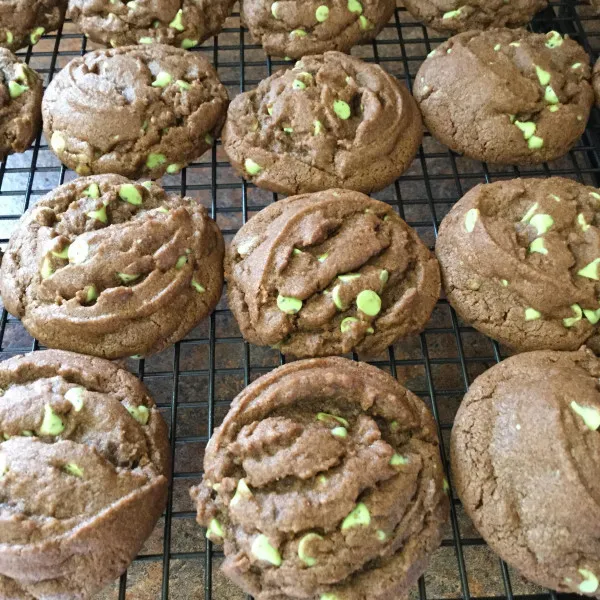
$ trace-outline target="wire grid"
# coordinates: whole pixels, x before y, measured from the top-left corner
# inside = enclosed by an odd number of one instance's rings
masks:
[[[145,360],[128,360],[123,363],[145,382],[170,426],[174,479],[169,491],[168,508],[142,552],[122,578],[95,598],[99,600],[232,600],[249,598],[218,573],[224,553],[204,539],[204,531],[195,524],[195,510],[188,496],[188,488],[200,482],[205,444],[228,410],[231,400],[251,381],[285,362],[278,352],[245,344],[223,298],[216,311],[173,348]],[[454,155],[427,135],[412,168],[392,186],[374,196],[393,205],[429,246],[433,248],[439,223],[456,200],[478,183],[519,176],[563,175],[590,185],[599,185],[600,115],[594,110],[588,127],[578,146],[559,162],[525,169],[489,166]],[[445,300],[440,301],[425,332],[395,344],[381,357],[368,361],[389,372],[428,403],[436,419],[445,468],[453,417],[470,381],[506,355],[503,348],[460,322]],[[527,582],[491,552],[472,526],[452,490],[452,511],[441,548],[433,556],[430,567],[411,595],[415,599],[556,599],[558,595]],[[245,221],[278,197],[246,184],[234,175],[219,144],[180,174],[163,178],[164,188],[197,198],[207,207],[229,241]],[[76,176],[57,161],[41,135],[25,154],[9,156],[0,166],[0,247],[4,248],[21,214],[52,188]],[[255,86],[261,79],[289,62],[267,58],[260,46],[251,43],[248,32],[241,26],[237,7],[222,33],[196,50],[211,59],[232,96]],[[374,43],[354,49],[353,54],[381,64],[410,88],[415,74],[428,53],[446,38],[435,36],[398,6],[395,15]],[[543,32],[555,29],[578,40],[595,61],[600,51],[600,22],[587,5],[570,0],[552,1],[549,8],[534,19],[532,30]],[[58,33],[45,36],[37,46],[18,53],[48,81],[71,59],[95,48],[68,21]],[[15,319],[8,315],[0,302],[0,359],[41,348]]]

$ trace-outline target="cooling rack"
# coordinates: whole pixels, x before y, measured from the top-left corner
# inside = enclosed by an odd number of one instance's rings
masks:
[[[232,399],[252,380],[285,362],[278,352],[245,344],[223,298],[214,313],[177,345],[146,360],[125,360],[125,366],[144,380],[169,425],[174,472],[166,513],[127,574],[97,596],[95,600],[235,600],[249,598],[219,574],[223,551],[205,540],[203,531],[195,522],[194,508],[188,496],[189,487],[200,482],[205,444],[225,415]],[[524,169],[489,166],[454,155],[427,135],[411,169],[392,186],[373,196],[390,203],[432,248],[440,222],[455,201],[476,184],[520,176],[564,175],[589,185],[600,185],[600,114],[594,108],[588,128],[576,148],[560,161]],[[453,416],[471,380],[506,355],[503,348],[462,323],[442,298],[424,333],[401,341],[371,362],[398,379],[427,402],[435,416],[446,467]],[[413,600],[472,600],[557,599],[558,595],[527,582],[492,553],[473,527],[452,491],[452,511],[441,548],[433,556],[429,570],[411,593]],[[249,217],[278,198],[243,182],[234,174],[219,144],[180,174],[163,178],[164,188],[198,198],[216,220],[228,242]],[[11,156],[0,164],[0,248],[4,248],[21,214],[52,188],[76,176],[59,164],[41,135],[25,154]],[[237,5],[222,34],[196,49],[212,61],[233,98],[289,62],[269,59],[241,26]],[[443,40],[416,22],[399,4],[394,16],[375,42],[354,49],[352,54],[381,64],[410,88],[414,77],[425,56]],[[551,1],[549,8],[535,18],[531,26],[534,31],[545,32],[553,29],[577,39],[594,61],[600,53],[600,21],[586,4],[570,0]],[[34,47],[18,53],[49,82],[69,60],[96,48],[67,21],[61,30],[45,37]],[[40,348],[15,318],[8,316],[0,301],[0,360]]]

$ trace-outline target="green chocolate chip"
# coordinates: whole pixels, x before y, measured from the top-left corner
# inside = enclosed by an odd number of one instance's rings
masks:
[[[157,74],[157,75],[154,81],[151,85],[153,87],[164,88],[172,82],[172,76],[168,72],[162,71]]]
[[[516,119],[514,123],[517,128],[521,130],[525,139],[528,140],[535,134],[537,127],[535,123],[530,121],[526,122],[522,122],[517,120]]]
[[[214,137],[209,133],[207,133],[204,138],[204,141],[210,146],[212,146],[214,143]]]
[[[367,31],[373,29],[374,29],[374,25],[363,15],[359,15],[359,23],[361,30]]]
[[[395,421],[390,422],[390,431],[394,433],[394,432],[398,431],[399,427],[399,423],[398,422],[394,420]]]
[[[349,11],[353,13],[362,14],[363,10],[363,7],[361,3],[357,0],[348,0],[347,5]]]
[[[330,593],[325,593],[320,595],[320,600],[339,600],[339,598],[336,594]]]
[[[557,112],[558,111],[560,107],[556,105],[550,105],[548,108],[549,111],[553,113]]]
[[[551,79],[551,74],[540,67],[536,65],[535,68],[537,77],[539,81],[542,86],[546,86],[550,83]]]
[[[542,316],[542,314],[538,311],[530,307],[525,309],[525,321],[530,321],[539,320]]]
[[[181,270],[186,263],[187,265],[188,259],[187,255],[183,255],[178,258],[178,259],[175,265],[176,270]]]
[[[292,37],[302,38],[307,36],[307,32],[303,29],[299,28],[294,30],[290,32],[290,37],[294,38]]]
[[[67,245],[61,250],[57,252],[58,251],[51,251],[52,256],[63,259],[68,259],[68,252],[69,246]]]
[[[573,304],[570,308],[576,316],[568,318],[563,319],[563,325],[568,328],[572,327],[577,323],[582,320],[583,314],[581,307],[577,304]]]
[[[37,27],[34,31],[30,33],[30,40],[32,45],[33,45],[37,44],[44,33],[46,28],[42,27]]]
[[[87,259],[89,254],[89,246],[86,240],[79,236],[68,248],[68,259],[70,263],[76,264],[80,264],[84,263]]]
[[[20,84],[15,81],[9,81],[8,84],[9,94],[12,99],[15,99],[21,96],[25,91],[29,90],[28,86]]]
[[[167,158],[163,154],[157,153],[150,153],[147,158],[146,165],[149,169],[153,169],[167,162]]]
[[[140,274],[130,274],[119,272],[118,271],[117,275],[120,280],[123,284],[128,284],[133,282],[140,278]]]
[[[180,172],[183,167],[182,165],[174,163],[169,165],[168,166],[166,170],[167,174],[176,174]]]
[[[302,81],[298,79],[295,79],[292,84],[292,88],[296,90],[303,90],[307,88],[306,84]]]
[[[273,4],[271,6],[271,12],[272,16],[276,19],[279,19],[278,14],[279,2],[273,2]]]
[[[51,135],[50,145],[53,150],[58,154],[65,150],[66,146],[66,140],[65,136],[61,133],[56,131]]]
[[[382,530],[377,530],[376,532],[376,536],[378,540],[378,541],[382,542],[386,541],[387,537],[387,534]]]
[[[531,206],[527,212],[523,217],[520,221],[524,223],[529,223],[532,217],[533,217],[539,206],[540,205],[536,202]]]
[[[349,515],[344,520],[341,527],[341,531],[360,526],[369,526],[371,521],[370,513],[367,507],[364,503],[359,503]]]
[[[303,304],[302,300],[293,297],[289,297],[278,295],[277,300],[278,309],[287,314],[297,314],[301,309]]]
[[[470,233],[473,232],[475,225],[479,218],[480,212],[478,209],[470,209],[466,214],[464,222],[466,231]]]
[[[333,436],[341,438],[346,438],[348,434],[346,428],[342,427],[336,427],[330,431]]]
[[[570,404],[571,409],[579,416],[582,418],[586,426],[591,430],[596,431],[600,426],[600,412],[597,408],[581,406],[577,402],[573,401]]]
[[[340,329],[342,333],[346,333],[350,331],[351,331],[352,325],[354,323],[358,323],[359,321],[360,320],[354,317],[347,317],[342,320],[342,321],[340,325]]]
[[[349,422],[345,419],[341,417],[329,413],[321,412],[316,415],[316,420],[327,423],[328,422],[334,421],[340,424],[345,427],[349,427]]]
[[[184,31],[185,28],[183,22],[183,10],[179,9],[174,19],[169,23],[169,27],[175,29],[180,32]]]
[[[442,15],[442,19],[451,19],[459,17],[461,14],[461,10],[459,7],[459,9],[446,12]]]
[[[536,214],[530,219],[529,224],[537,229],[537,235],[543,235],[551,228],[554,223],[553,219],[550,215],[546,214]]]
[[[545,98],[546,103],[553,105],[559,104],[561,102],[560,101],[554,90],[551,86],[547,86],[545,89],[544,100]]]
[[[501,283],[503,287],[508,287],[509,283],[508,280],[504,279],[501,279]]]
[[[175,82],[178,87],[183,90],[188,90],[192,88],[191,84],[183,80],[176,80],[176,82]]]
[[[138,40],[139,42],[139,44],[152,44],[154,43],[154,39],[151,37],[142,37]]]
[[[581,228],[583,232],[586,232],[589,228],[590,230],[590,225],[587,223],[584,215],[580,213],[577,217],[577,221]]]
[[[83,478],[84,470],[75,463],[69,463],[63,466],[63,471],[68,474],[75,477],[79,478]]]
[[[234,506],[239,503],[243,499],[250,499],[253,495],[250,489],[246,483],[244,479],[240,479],[237,486],[236,492],[230,503],[230,506]]]
[[[336,100],[333,105],[333,109],[335,113],[340,119],[345,120],[349,119],[351,115],[351,110],[349,105],[345,101],[341,100]]]
[[[42,263],[40,270],[40,276],[44,279],[48,279],[52,275],[53,275],[55,271],[49,258],[45,257]]]
[[[61,418],[57,415],[49,404],[46,404],[44,408],[44,415],[43,420],[38,432],[40,436],[58,436],[65,430],[65,426]]]
[[[192,279],[191,283],[191,287],[193,287],[198,293],[202,293],[206,292],[206,288],[194,279]]]
[[[320,121],[316,120],[313,124],[313,135],[317,136],[321,134],[323,129],[322,123]]]
[[[24,430],[21,432],[21,436],[26,437],[34,437],[34,435],[33,431],[29,430]]]
[[[208,539],[214,538],[223,539],[224,537],[224,531],[222,526],[220,522],[216,519],[212,519],[209,524],[206,535]]]
[[[389,278],[389,272],[386,270],[382,270],[380,273],[379,277],[380,281],[382,284],[386,284],[388,282]]]
[[[310,533],[301,538],[298,547],[298,556],[308,567],[312,567],[317,564],[317,560],[309,554],[309,550],[308,546],[315,541],[319,541],[323,539],[320,535],[314,533]]]
[[[548,48],[553,49],[562,45],[564,41],[561,35],[556,31],[551,31],[546,35],[547,39],[545,44]]]
[[[138,190],[134,184],[124,184],[120,186],[118,194],[121,200],[125,201],[133,205],[139,206],[143,202],[141,193]]]
[[[244,163],[245,169],[250,175],[256,175],[262,171],[262,167],[253,160],[249,158],[247,158]]]
[[[6,41],[8,44],[12,44],[14,40],[14,36],[12,32],[7,30],[6,33]]]
[[[127,406],[126,408],[129,413],[137,422],[143,426],[147,425],[149,418],[150,414],[149,409],[145,406],[141,405],[139,406]]]
[[[397,454],[394,454],[390,460],[389,464],[394,467],[397,466],[405,465],[409,462],[407,458],[401,455],[396,453]]]
[[[598,281],[600,278],[598,274],[598,266],[600,263],[600,258],[596,258],[596,259],[578,271],[576,275]]]
[[[356,300],[357,306],[362,312],[369,316],[377,316],[381,310],[381,298],[377,293],[371,290],[363,290],[358,295]]]
[[[262,561],[267,562],[277,567],[281,566],[282,562],[281,556],[278,550],[270,543],[268,538],[263,534],[259,534],[252,543],[251,550],[252,554],[258,559]]]
[[[600,309],[595,310],[595,311],[588,309],[583,309],[583,311],[584,315],[589,322],[593,325],[597,324],[600,320]]]
[[[316,9],[315,13],[315,17],[317,21],[321,23],[325,21],[329,18],[329,11],[330,13],[329,7],[325,5],[321,5]]]
[[[528,147],[533,150],[541,149],[544,144],[544,140],[540,137],[535,135],[528,139]]]
[[[361,275],[356,273],[350,273],[348,274],[338,275],[338,279],[344,283],[347,283],[358,279],[362,276]]]
[[[323,263],[328,258],[329,254],[328,252],[318,256],[317,257],[318,262]]]
[[[88,197],[95,199],[99,198],[100,196],[100,190],[98,184],[94,183],[91,183],[82,193],[82,195]]]
[[[578,587],[579,591],[585,594],[594,594],[597,590],[599,586],[599,581],[596,575],[592,572],[586,569],[578,569],[578,572],[584,577],[584,581],[581,582]]]
[[[529,245],[529,253],[539,253],[543,255],[547,255],[548,251],[545,245],[545,240],[542,238],[537,238]]]
[[[183,40],[181,44],[181,48],[185,49],[189,49],[194,47],[198,45],[199,41],[200,40],[193,40],[187,38]]]
[[[82,387],[75,387],[68,390],[65,394],[65,399],[71,403],[73,407],[75,412],[79,412],[82,410],[84,403],[83,397],[86,390]]]
[[[342,286],[338,285],[333,288],[333,289],[331,293],[332,299],[336,307],[340,310],[345,310],[345,306],[342,301],[340,297],[341,287]]]
[[[93,211],[88,212],[86,215],[92,219],[97,220],[105,224],[108,222],[108,218],[107,213],[106,206],[102,206],[100,209]]]

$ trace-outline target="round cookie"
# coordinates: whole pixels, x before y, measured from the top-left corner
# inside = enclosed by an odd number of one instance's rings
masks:
[[[404,597],[425,569],[430,555],[439,545],[449,510],[434,421],[424,403],[389,375],[372,366],[339,358],[300,361],[283,366],[255,381],[234,400],[232,408],[206,448],[203,482],[192,490],[192,497],[197,503],[199,523],[208,528],[208,539],[225,545],[224,573],[258,600],[320,598],[326,600],[385,600]]]
[[[96,42],[115,47],[133,44],[166,44],[186,49],[194,47],[220,31],[236,0],[162,0],[158,2],[116,2],[112,0],[69,0],[69,10],[68,15],[89,38]]]
[[[464,321],[493,338],[519,351],[542,349],[574,350],[597,333],[600,315],[600,192],[595,189],[563,178],[507,180],[475,187],[456,204],[442,222],[436,247],[447,298]]]
[[[533,164],[556,159],[567,153],[584,131],[593,101],[593,93],[591,88],[589,59],[584,49],[571,39],[563,38],[556,31],[538,35],[524,30],[493,29],[481,32],[469,32],[457,35],[434,50],[422,65],[417,75],[414,91],[426,124],[433,136],[456,152],[477,160],[505,164]]]
[[[407,89],[380,67],[339,52],[329,52],[324,55],[304,57],[293,69],[280,71],[259,84],[257,89],[237,96],[231,103],[223,133],[223,145],[234,168],[243,177],[266,189],[291,195],[340,187],[366,192],[382,189],[391,183],[410,166],[421,142],[423,126],[417,105]]]
[[[109,361],[60,351],[45,351],[12,358],[0,364],[0,494],[3,503],[0,518],[0,598],[26,600],[58,598],[89,598],[125,571],[151,533],[166,504],[170,465],[167,427],[144,386],[132,375]]]
[[[166,193],[155,184],[136,184],[120,176],[108,175],[77,179],[56,189],[43,198],[23,216],[11,237],[0,270],[0,289],[6,310],[21,319],[26,329],[46,346],[110,358],[150,354],[161,350],[183,338],[199,321],[210,314],[219,300],[222,288],[224,243],[219,229],[196,200]]]
[[[428,321],[440,293],[440,279],[437,261],[413,230],[388,205],[356,192],[341,190],[330,191],[293,197],[272,204],[250,219],[235,236],[228,251],[225,267],[230,305],[244,337],[253,344],[275,346],[283,353],[301,357],[343,354],[354,351],[370,355],[378,355],[399,338],[420,332]]]
[[[600,424],[600,361],[590,352],[559,352],[545,351],[517,355],[492,368],[476,379],[459,408],[452,433],[451,455],[454,483],[466,512],[490,547],[524,576],[539,585],[561,592],[573,592],[598,597],[600,572],[600,504],[600,435],[597,430]]]
[[[242,0],[242,18],[256,41],[262,44],[267,54],[295,58],[311,54],[318,54],[333,50],[348,52],[354,45],[374,39],[384,27],[392,16],[396,7],[396,0],[284,0],[280,1],[266,0]]]
[[[455,33],[472,30],[480,30],[497,27],[518,27],[526,25],[536,13],[546,8],[548,4],[547,0],[484,0],[403,0],[404,6],[414,17],[430,27],[439,31]]]
[[[163,45],[151,45],[96,51],[74,59],[56,75],[46,90],[43,102],[44,131],[52,149],[63,163],[81,175],[114,173],[133,178],[145,176],[156,179],[167,173],[176,173],[212,146],[225,118],[228,101],[227,92],[210,63],[199,54]]]
[[[0,46],[15,51],[30,44],[35,45],[44,34],[56,30],[62,23],[67,6],[67,0],[0,0]]]
[[[0,47],[0,160],[15,152],[25,152],[34,140],[41,126],[41,109],[43,90],[42,81],[38,74],[27,65],[20,61],[13,53]]]

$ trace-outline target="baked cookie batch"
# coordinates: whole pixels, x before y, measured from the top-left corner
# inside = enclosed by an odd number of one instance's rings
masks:
[[[540,163],[564,157],[583,133],[600,86],[600,64],[592,71],[586,50],[555,31],[538,35],[521,28],[549,4],[544,0],[405,0],[406,10],[426,25],[453,36],[430,52],[416,75],[413,93],[381,67],[347,55],[353,46],[375,38],[395,12],[396,0],[242,0],[242,21],[267,53],[297,61],[231,101],[212,64],[192,49],[221,30],[235,2],[208,0],[0,0],[0,156],[26,151],[41,129],[59,161],[81,176],[51,191],[23,215],[1,260],[0,289],[3,304],[47,350],[0,362],[0,599],[89,598],[125,571],[152,531],[165,506],[172,463],[167,426],[141,382],[108,359],[155,354],[182,339],[217,307],[226,279],[228,303],[246,340],[300,359],[259,378],[239,394],[206,448],[203,481],[190,491],[209,541],[224,545],[223,571],[256,600],[389,600],[407,595],[440,544],[450,505],[435,420],[424,403],[381,369],[334,355],[379,356],[398,340],[424,330],[442,289],[463,321],[519,353],[479,376],[466,395],[456,417],[451,444],[452,474],[465,510],[491,548],[529,579],[554,590],[600,596],[597,478],[600,461],[600,363],[592,351],[600,351],[600,191],[564,178],[506,180],[476,186],[454,205],[441,224],[435,256],[389,204],[365,196],[391,184],[410,167],[420,147],[424,124],[435,138],[455,152],[477,160],[514,166]],[[213,146],[219,135],[235,173],[261,188],[289,195],[251,217],[226,248],[221,231],[196,199],[167,193],[154,180],[179,172]],[[65,13],[88,38],[107,47],[72,59],[44,90],[41,78],[12,53],[60,27]]]

